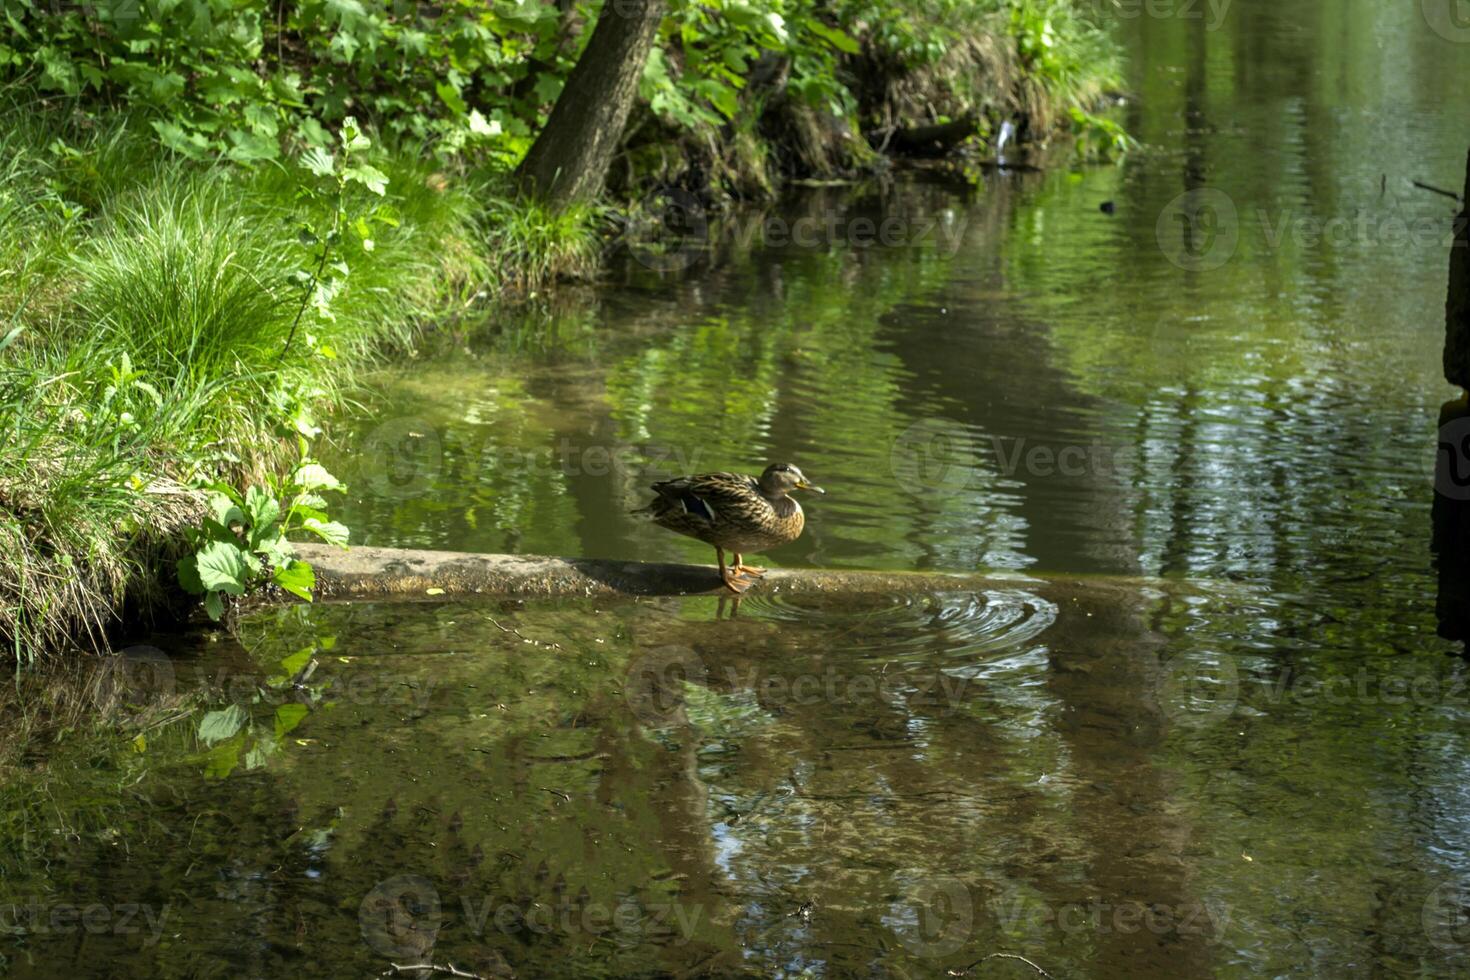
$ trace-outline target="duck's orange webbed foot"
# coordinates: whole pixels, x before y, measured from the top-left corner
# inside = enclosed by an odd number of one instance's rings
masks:
[[[734,559],[733,571],[737,574],[749,576],[753,578],[758,578],[762,576],[766,573],[765,569],[754,566],[750,566],[743,563],[743,557],[739,554],[735,554]]]
[[[721,578],[724,584],[730,591],[738,596],[744,593],[756,580],[752,577],[742,577],[737,574],[737,570],[732,568]]]
[[[733,593],[740,596],[754,581],[754,576],[742,577],[739,555],[735,555],[736,561],[734,567],[727,567],[724,558],[723,549],[717,548],[717,556],[722,583]]]

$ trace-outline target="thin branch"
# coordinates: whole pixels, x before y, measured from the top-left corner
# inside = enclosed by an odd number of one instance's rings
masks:
[[[1461,197],[1458,193],[1431,185],[1420,181],[1411,179],[1410,183],[1417,188],[1432,192],[1452,199],[1456,201],[1462,201]]]
[[[545,644],[539,641],[533,640],[524,636],[517,628],[508,628],[503,626],[492,617],[488,617],[493,625],[502,632],[510,633],[526,641],[538,646],[547,646],[551,649],[560,649],[560,645],[556,643]]]
[[[316,271],[309,286],[304,294],[286,341],[278,360],[278,364],[283,362],[287,354],[290,350],[299,325],[313,292],[319,284],[325,267],[330,249],[330,244],[324,241],[321,257]],[[334,232],[336,229],[336,223],[334,218]]]
[[[1050,973],[1034,962],[1021,955],[1008,953],[991,953],[961,969],[948,971],[949,976],[966,977],[973,968],[989,960],[997,958],[1015,960],[1022,962],[1029,966],[1041,976],[1050,980],[1057,980]]]
[[[426,971],[469,980],[487,980],[481,975],[461,970],[451,964],[420,963],[406,965],[390,964],[390,969],[383,972],[380,977],[396,976],[410,973]]]

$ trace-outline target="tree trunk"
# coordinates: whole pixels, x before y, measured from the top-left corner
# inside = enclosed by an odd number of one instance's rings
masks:
[[[1444,374],[1447,380],[1463,388],[1470,389],[1470,159],[1467,159],[1466,186],[1462,209],[1457,218],[1451,255],[1446,310],[1446,340],[1443,357]]]
[[[638,83],[664,11],[666,0],[606,0],[592,35],[556,103],[546,125],[516,172],[522,191],[558,206],[599,196],[638,90]]]

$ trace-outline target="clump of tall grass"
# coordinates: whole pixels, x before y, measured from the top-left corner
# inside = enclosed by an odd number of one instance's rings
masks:
[[[249,171],[193,165],[172,158],[122,123],[79,129],[55,118],[0,129],[0,259],[0,505],[0,637],[7,653],[24,662],[69,647],[101,649],[119,611],[152,608],[171,583],[173,550],[201,512],[200,485],[216,480],[259,481],[294,459],[298,437],[349,397],[356,371],[386,346],[411,344],[416,328],[489,292],[594,263],[596,240],[582,215],[549,219],[484,199],[482,182],[440,169],[423,154],[404,150],[382,157],[394,223],[379,232],[374,250],[352,255],[346,285],[325,317],[304,308],[291,276],[301,261],[297,236],[302,224],[318,221],[300,174],[290,164]],[[301,333],[288,349],[299,316]]]
[[[503,286],[519,294],[535,293],[558,278],[587,278],[596,273],[604,246],[597,227],[607,224],[603,211],[591,205],[574,205],[557,211],[534,199],[519,199],[512,195],[497,196],[488,193],[482,220],[483,239],[488,257],[504,278]]]

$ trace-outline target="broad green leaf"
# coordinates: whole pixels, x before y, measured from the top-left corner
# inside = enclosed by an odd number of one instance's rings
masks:
[[[207,745],[212,745],[230,738],[237,734],[247,719],[247,713],[241,705],[231,704],[225,708],[208,712],[200,719],[197,732],[199,739]]]
[[[355,152],[365,150],[371,147],[371,141],[363,132],[357,122],[356,117],[348,116],[343,119],[341,134],[342,145],[350,152]]]
[[[210,149],[209,140],[199,132],[186,130],[175,122],[159,120],[154,120],[150,124],[166,147],[191,159],[199,159]]]
[[[280,513],[280,505],[273,496],[257,486],[251,486],[245,493],[245,511],[251,526],[251,539],[253,544],[262,539],[270,530]]]
[[[385,194],[389,178],[379,170],[369,165],[361,164],[348,167],[343,171],[343,179],[361,184],[373,193],[381,196]]]
[[[563,80],[555,75],[543,74],[538,77],[534,87],[535,96],[543,103],[552,103],[556,101],[564,86]]]
[[[293,559],[289,564],[275,568],[272,577],[277,586],[307,601],[312,601],[312,591],[315,585],[314,571],[309,563]]]
[[[320,177],[329,177],[335,172],[335,160],[333,154],[318,146],[311,146],[300,158],[301,165],[314,174]],[[311,244],[315,244],[317,240],[315,234],[311,234]]]
[[[289,703],[280,705],[276,708],[274,720],[274,737],[278,740],[295,729],[309,713],[309,709],[306,705],[299,703]]]
[[[210,591],[205,598],[204,605],[205,610],[212,620],[217,622],[223,617],[224,611],[224,607],[221,593],[217,591]]]
[[[237,162],[244,163],[276,159],[280,154],[280,146],[276,137],[238,129],[231,129],[228,134],[231,145],[226,153],[226,157]]]
[[[328,543],[344,548],[348,546],[350,531],[346,526],[338,522],[324,522],[315,518],[308,518],[303,523],[304,529],[310,531]]]
[[[477,109],[470,112],[468,121],[470,131],[473,135],[486,138],[499,136],[503,130],[498,120],[490,121]]]
[[[245,553],[237,546],[221,541],[209,541],[197,554],[198,579],[204,588],[239,595],[244,594],[249,570],[245,560]]]
[[[322,466],[315,463],[307,463],[297,468],[291,477],[292,485],[306,491],[343,489],[341,482]]]
[[[805,27],[812,33],[819,37],[838,50],[848,54],[857,54],[861,49],[859,43],[849,35],[839,29],[827,25],[813,18],[805,21]]]
[[[262,736],[257,739],[245,756],[245,765],[247,770],[252,770],[260,768],[265,764],[268,758],[279,750],[279,743],[268,736]]]
[[[468,108],[458,90],[453,86],[445,82],[441,82],[436,85],[435,89],[441,100],[457,116],[464,115]]]
[[[224,779],[238,766],[245,736],[241,735],[215,746],[206,754],[204,776],[213,779]]]
[[[207,591],[200,579],[197,563],[197,556],[190,555],[180,559],[176,563],[177,576],[180,586],[187,592],[197,595],[203,594]]]
[[[308,645],[280,661],[284,675],[282,683],[289,682],[305,667],[310,660],[315,650],[314,645]]]

